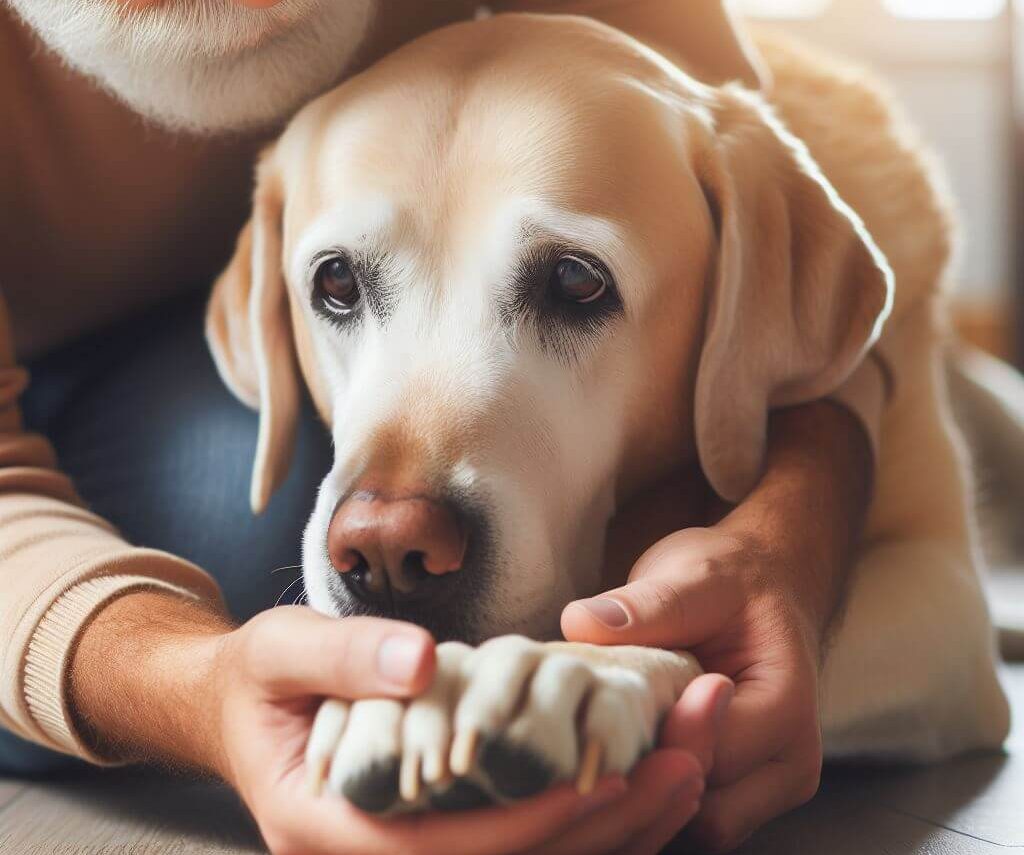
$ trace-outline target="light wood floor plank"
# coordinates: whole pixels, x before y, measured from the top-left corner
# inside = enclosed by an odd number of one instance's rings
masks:
[[[0,779],[0,811],[3,811],[16,797],[25,787],[24,783],[19,781],[4,779]]]
[[[740,851],[741,855],[818,855],[992,855],[1024,850],[1024,736],[1018,728],[1005,755],[981,755],[927,768],[829,768],[820,793],[809,805],[766,826]],[[247,814],[231,791],[214,783],[174,780],[151,771],[97,772],[53,783],[0,780],[0,855],[253,855],[266,852]],[[1007,671],[1019,723],[1024,723],[1024,664]]]
[[[1024,664],[1009,666],[1005,679],[1016,715],[1016,728],[1005,755],[991,753],[961,758],[942,765],[914,768],[826,768],[821,791],[811,803],[763,828],[737,855],[791,855],[802,852],[841,855],[986,855],[1024,850]]]
[[[214,784],[174,781],[144,773],[94,775],[59,784],[31,784],[9,811],[0,812],[0,852],[21,855],[130,855],[250,855],[266,852],[246,813],[227,789]]]

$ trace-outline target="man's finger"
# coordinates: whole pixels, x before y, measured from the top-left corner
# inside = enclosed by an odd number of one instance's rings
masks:
[[[659,747],[684,750],[694,755],[701,764],[705,777],[710,771],[729,705],[734,693],[733,682],[723,675],[707,674],[692,681],[675,705],[667,715],[660,734]]]
[[[699,844],[702,849],[715,853],[728,852],[737,847],[762,825],[782,814],[810,800],[818,789],[820,769],[802,768],[801,761],[771,761],[740,781],[728,787],[706,792],[700,812],[687,829],[686,837]]]
[[[435,644],[430,634],[421,628],[404,622],[369,617],[331,618],[320,615],[305,607],[285,607],[271,610],[253,619],[245,628],[243,655],[252,674],[270,691],[280,695],[303,694],[333,696],[349,699],[388,696],[400,697],[420,692],[430,684],[435,668]]]
[[[655,855],[663,850],[698,813],[701,801],[697,798],[689,802],[683,801],[669,806],[659,819],[626,845],[618,850],[616,855]]]
[[[702,771],[696,758],[687,752],[672,750],[658,750],[644,758],[630,777],[629,788],[623,797],[579,822],[566,832],[550,842],[530,851],[532,855],[575,855],[579,853],[603,853],[612,852],[625,845],[660,819],[663,814],[675,805],[691,804],[698,799],[703,791]]]
[[[714,764],[709,778],[713,786],[732,784],[781,754],[791,745],[798,743],[807,746],[808,753],[820,748],[820,732],[815,715],[816,705],[812,689],[790,675],[773,673],[752,677],[745,675],[737,680],[735,695],[729,705],[716,746]]]
[[[531,849],[580,819],[623,797],[626,787],[622,778],[605,778],[589,796],[580,796],[571,786],[563,786],[509,807],[486,808],[447,814],[425,814],[405,818],[385,819],[368,816],[337,797],[323,796],[302,805],[289,821],[294,829],[296,846],[302,851],[330,853],[351,852],[387,855],[397,852],[445,855],[495,855]]]

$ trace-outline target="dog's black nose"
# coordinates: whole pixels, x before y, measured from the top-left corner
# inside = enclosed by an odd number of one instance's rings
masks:
[[[357,595],[365,599],[414,597],[421,594],[432,578],[460,570],[465,558],[467,543],[466,526],[451,505],[422,496],[393,497],[366,491],[356,491],[339,504],[328,528],[327,545],[331,563]]]

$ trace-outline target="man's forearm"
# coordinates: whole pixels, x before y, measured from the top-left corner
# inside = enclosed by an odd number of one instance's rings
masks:
[[[840,405],[823,401],[774,412],[770,418],[768,451],[765,474],[754,491],[719,524],[747,541],[752,538],[772,559],[768,565],[788,575],[791,589],[824,632],[840,604],[846,576],[860,538],[872,489],[874,463],[868,439],[857,418]]]
[[[232,627],[228,618],[207,606],[165,593],[139,592],[122,596],[101,611],[85,629],[74,652],[69,677],[69,694],[73,719],[84,737],[102,755],[118,759],[153,760],[224,774],[220,752],[215,660],[221,641]]]

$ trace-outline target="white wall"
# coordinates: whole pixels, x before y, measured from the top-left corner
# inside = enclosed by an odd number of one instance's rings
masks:
[[[1005,82],[989,69],[896,68],[889,71],[890,79],[928,141],[941,154],[960,210],[963,233],[963,252],[957,272],[958,297],[970,302],[993,303],[1008,296],[1011,281],[1012,159],[1008,111],[1009,96]]]
[[[866,64],[888,81],[929,144],[938,152],[946,168],[961,211],[965,237],[957,279],[959,296],[964,302],[986,304],[1001,302],[1010,294],[1012,201],[1011,100],[1008,81],[1009,43],[1007,14],[988,20],[913,20],[894,17],[880,0],[832,0],[819,16],[801,20],[775,20],[772,24]],[[746,0],[750,6],[783,8],[777,4],[795,0]]]

